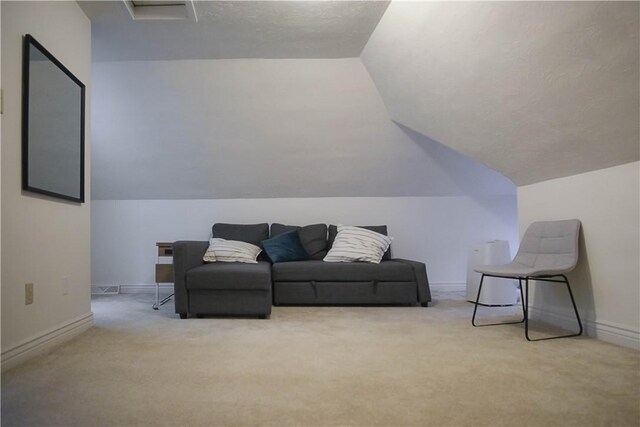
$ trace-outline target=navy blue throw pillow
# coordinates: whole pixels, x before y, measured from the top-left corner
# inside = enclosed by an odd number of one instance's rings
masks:
[[[261,241],[261,244],[264,250],[273,263],[305,260],[309,258],[307,253],[301,243],[297,230],[293,230],[278,235],[269,239]]]

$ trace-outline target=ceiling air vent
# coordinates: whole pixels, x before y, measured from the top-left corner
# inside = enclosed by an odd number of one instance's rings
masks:
[[[197,22],[197,17],[193,0],[123,0],[124,3],[131,16],[135,20],[188,20]]]

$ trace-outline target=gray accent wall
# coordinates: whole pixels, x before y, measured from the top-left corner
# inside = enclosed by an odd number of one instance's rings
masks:
[[[94,200],[266,198],[515,195],[515,186],[502,175],[412,130],[391,121],[378,91],[359,58],[345,59],[213,60],[105,62],[93,63],[93,103],[92,194]]]

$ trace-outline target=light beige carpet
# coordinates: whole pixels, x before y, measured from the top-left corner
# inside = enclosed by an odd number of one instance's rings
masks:
[[[309,425],[414,426],[422,425],[529,426],[638,426],[640,422],[640,353],[583,337],[530,343],[524,339],[522,325],[474,328],[469,323],[473,306],[454,294],[437,294],[433,308],[275,307],[271,319],[178,319],[170,303],[156,312],[151,309],[151,295],[102,296],[93,301],[97,326],[71,342],[2,375],[2,425],[116,426]]]

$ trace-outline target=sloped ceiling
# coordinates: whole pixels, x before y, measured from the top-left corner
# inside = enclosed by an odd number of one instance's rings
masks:
[[[511,184],[490,168],[523,185],[639,160],[640,119],[639,2],[467,2],[283,1],[195,2],[199,21],[132,21],[121,1],[80,3],[92,20],[94,67],[94,181],[96,198],[303,197],[352,195],[442,195],[513,192]],[[481,170],[470,166],[471,160],[443,153],[438,142],[489,167]],[[225,178],[237,171],[243,172],[237,180]]]
[[[80,3],[92,21],[93,53],[92,110],[92,198],[98,200],[123,199],[181,199],[388,196],[440,196],[515,195],[515,187],[509,179],[478,162],[390,120],[378,92],[359,56],[390,2],[384,1],[277,1],[195,2],[198,21],[133,21],[121,1]]]
[[[638,160],[640,135],[639,2],[393,2],[388,8],[365,48],[361,57],[383,98],[391,117],[399,123],[480,161],[510,178],[519,186],[617,165]]]
[[[133,21],[122,1],[79,1],[80,5],[92,21],[93,61],[158,60],[254,58],[335,58],[358,57],[390,1],[194,1],[198,22],[175,20],[147,21]]]

